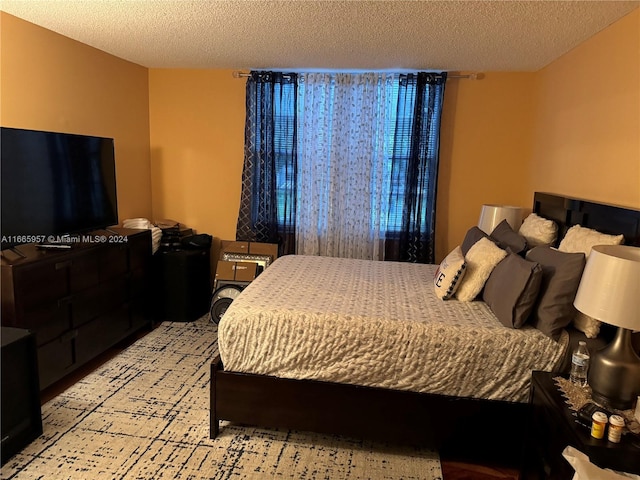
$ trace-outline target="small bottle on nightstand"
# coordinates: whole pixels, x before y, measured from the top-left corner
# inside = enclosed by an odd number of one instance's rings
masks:
[[[605,437],[604,436],[608,421],[608,418],[606,414],[600,411],[598,411],[593,414],[592,419],[591,436],[597,439],[601,439]]]
[[[615,443],[619,443],[621,440],[621,436],[625,426],[625,421],[623,417],[618,415],[612,415],[609,419],[608,441]]]
[[[575,384],[581,386],[587,386],[587,373],[589,365],[590,356],[585,341],[580,341],[578,347],[573,351],[572,358],[572,362],[570,374],[570,381]]]

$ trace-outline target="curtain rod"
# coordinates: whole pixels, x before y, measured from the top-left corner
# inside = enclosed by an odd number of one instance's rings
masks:
[[[458,74],[447,75],[447,79],[463,79],[478,80],[484,77],[482,73],[469,73],[471,74],[457,75]],[[239,71],[234,71],[232,75],[235,78],[245,78],[250,77],[250,73],[247,73]],[[388,72],[391,73],[393,72]]]

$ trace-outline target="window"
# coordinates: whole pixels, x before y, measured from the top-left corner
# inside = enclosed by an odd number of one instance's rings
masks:
[[[423,253],[409,255],[410,262],[433,258],[435,186],[437,176],[439,125],[446,74],[419,73],[415,74],[339,74],[329,73],[291,74],[285,82],[282,74],[262,74],[253,72],[247,87],[248,96],[253,82],[272,82],[270,94],[256,95],[247,101],[247,143],[243,184],[248,179],[251,199],[247,200],[247,184],[243,188],[243,203],[252,201],[249,229],[256,230],[271,222],[269,235],[273,238],[273,231],[296,233],[297,253],[372,258],[384,257],[378,246],[381,240],[393,239],[401,244],[414,243],[412,249]],[[239,240],[242,215],[242,207],[238,224]],[[249,100],[257,100],[253,107]],[[260,109],[267,113],[255,114]]]

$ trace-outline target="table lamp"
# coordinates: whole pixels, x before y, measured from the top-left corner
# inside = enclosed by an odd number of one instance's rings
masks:
[[[592,354],[588,374],[588,383],[592,390],[592,397],[595,402],[616,409],[629,409],[640,394],[640,358],[633,348],[631,336],[633,330],[640,330],[640,248],[620,245],[610,246],[593,246],[586,264],[574,302],[575,307],[585,314],[605,323],[618,327],[614,340],[608,345]]]
[[[485,204],[482,207],[478,225],[479,228],[487,234],[491,234],[494,228],[501,222],[506,219],[509,224],[514,231],[517,232],[522,224],[523,209],[519,207],[506,205],[499,205]]]

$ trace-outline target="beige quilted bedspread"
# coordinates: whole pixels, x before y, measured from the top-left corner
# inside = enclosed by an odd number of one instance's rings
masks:
[[[228,309],[219,325],[219,349],[225,370],[299,379],[310,379],[486,399],[527,401],[531,370],[553,370],[562,357],[567,341],[566,333],[558,343],[528,325],[519,330],[503,327],[483,301],[461,302],[454,300],[442,301],[435,296],[432,279],[437,266],[308,256],[285,256],[278,259],[244,290]]]

